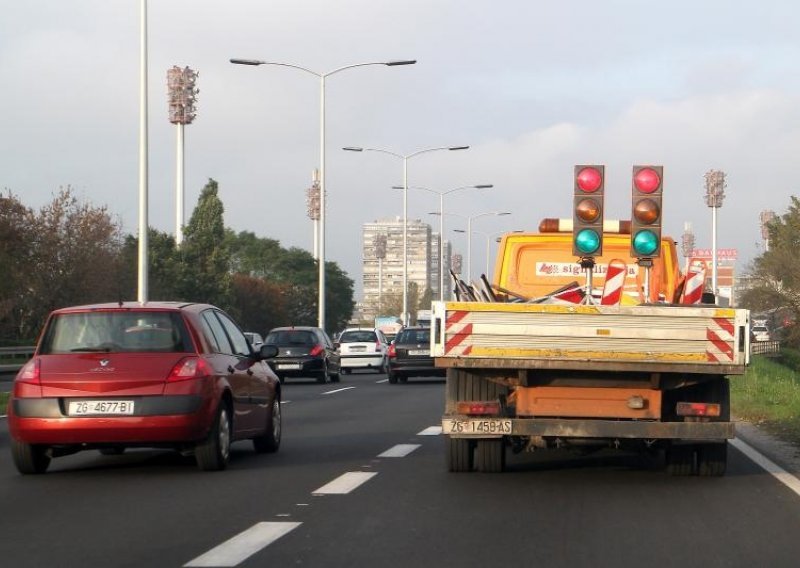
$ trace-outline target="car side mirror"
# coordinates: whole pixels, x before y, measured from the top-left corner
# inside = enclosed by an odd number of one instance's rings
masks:
[[[340,347],[340,342],[336,341],[337,342],[333,342],[333,345],[334,349],[339,349]]]
[[[274,358],[278,353],[278,347],[274,345],[268,344],[262,344],[258,352],[258,358],[262,360],[267,359]]]

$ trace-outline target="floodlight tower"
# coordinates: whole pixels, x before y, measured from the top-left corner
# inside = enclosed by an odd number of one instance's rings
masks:
[[[761,235],[764,242],[764,248],[765,252],[769,252],[770,248],[769,247],[769,224],[776,216],[775,212],[770,210],[765,210],[760,213],[760,217]]]
[[[313,256],[315,260],[319,260],[319,236],[320,212],[321,197],[320,194],[320,177],[319,170],[315,169],[312,176],[312,186],[306,190],[307,215],[313,221]]]
[[[725,195],[724,190],[726,186],[726,173],[716,170],[710,170],[705,175],[705,182],[706,194],[705,198],[707,206],[712,209],[712,290],[716,298],[718,292],[717,287],[717,275],[718,271],[717,262],[717,211],[722,205]]]
[[[176,125],[177,137],[176,192],[176,229],[175,233],[176,245],[180,245],[183,239],[184,209],[184,125],[192,123],[196,115],[196,96],[199,91],[196,87],[197,72],[187,67],[174,66],[167,71],[167,79],[169,110],[169,121]]]

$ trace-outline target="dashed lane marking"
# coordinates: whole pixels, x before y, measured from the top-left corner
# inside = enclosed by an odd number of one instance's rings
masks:
[[[312,492],[313,495],[340,494],[348,494],[361,485],[376,475],[376,472],[347,472],[327,484]]]
[[[357,387],[350,386],[325,392],[321,393],[323,395],[328,395],[341,392],[352,389],[356,388]]]
[[[388,382],[388,378],[384,379],[383,379],[376,381],[376,384],[379,384]]]
[[[434,436],[442,434],[442,426],[431,426],[419,432],[417,435],[424,436]]]
[[[254,554],[301,525],[301,522],[260,522],[184,565],[186,567],[231,567],[236,566]]]
[[[287,404],[292,402],[289,400],[283,400],[279,402],[281,403],[279,404]]]
[[[732,445],[790,489],[798,495],[800,495],[800,480],[776,464],[747,444],[739,439],[733,439],[728,442]]]
[[[408,455],[417,449],[422,446],[419,444],[398,444],[391,448],[378,455],[377,457],[382,458],[397,458],[404,457]]]

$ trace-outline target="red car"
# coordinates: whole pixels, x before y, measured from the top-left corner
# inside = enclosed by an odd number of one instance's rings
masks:
[[[172,302],[105,304],[65,308],[51,312],[32,359],[18,372],[9,404],[8,419],[13,459],[20,473],[44,473],[52,458],[94,448],[105,454],[122,453],[127,447],[164,447],[193,452],[201,470],[221,470],[227,466],[232,441],[251,438],[256,452],[277,452],[281,439],[281,385],[264,360],[276,356],[277,348],[265,345],[255,353],[240,328],[227,314],[212,305]]]

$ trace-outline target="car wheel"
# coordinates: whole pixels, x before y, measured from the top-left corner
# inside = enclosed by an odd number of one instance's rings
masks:
[[[325,384],[325,383],[329,382],[330,378],[327,363],[325,363],[324,368],[320,375],[317,376],[317,382],[321,384]]]
[[[231,424],[227,406],[223,401],[219,406],[215,420],[206,440],[198,444],[195,449],[195,456],[198,467],[204,471],[216,471],[226,469],[228,462],[230,453],[231,437]]]
[[[12,439],[11,444],[12,455],[14,463],[20,473],[25,474],[40,474],[45,473],[51,461],[51,457],[48,453],[48,448],[45,446],[22,443]]]
[[[350,370],[346,368],[340,368],[340,374],[349,374],[350,372]]]
[[[387,374],[388,376],[388,382],[391,384],[396,384],[398,381],[398,377],[396,373],[390,370]]]
[[[339,383],[340,381],[340,377],[341,371],[338,373],[330,374],[330,378],[331,382],[335,383]]]
[[[273,453],[278,451],[281,442],[282,426],[282,418],[280,401],[277,396],[273,400],[272,406],[267,418],[266,432],[262,435],[253,439],[254,450],[258,453]]]

